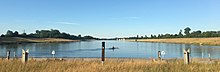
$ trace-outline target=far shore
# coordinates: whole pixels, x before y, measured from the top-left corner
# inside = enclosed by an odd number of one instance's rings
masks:
[[[134,41],[139,42],[151,42],[166,43],[171,43],[186,44],[191,44],[206,45],[218,45],[219,47],[220,43],[220,37],[214,37],[212,38],[177,38],[163,39],[129,39],[125,41],[127,41],[136,42]]]
[[[76,42],[81,40],[72,40],[68,39],[56,38],[27,38],[13,37],[0,37],[0,44],[15,44],[30,43],[49,43],[64,42]]]

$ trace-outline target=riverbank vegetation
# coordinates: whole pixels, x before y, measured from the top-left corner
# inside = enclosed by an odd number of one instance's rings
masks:
[[[7,31],[6,34],[2,34],[1,37],[14,37],[29,38],[61,38],[66,39],[81,40],[94,39],[98,39],[91,36],[86,36],[82,37],[81,35],[75,36],[77,35],[71,35],[67,33],[63,32],[61,32],[58,30],[50,29],[52,30],[36,30],[36,32],[34,33],[26,34],[25,32],[20,34],[18,31],[14,31],[14,32],[10,30]]]
[[[191,31],[191,29],[192,28],[188,27],[184,29],[184,33],[183,30],[180,30],[179,33],[175,34],[168,34],[170,33],[165,34],[161,34],[155,35],[151,34],[150,36],[144,35],[146,36],[141,36],[137,35],[136,37],[129,37],[125,39],[162,39],[177,38],[203,38],[216,37],[220,37],[220,31],[203,31],[203,32],[200,30],[195,31]]]
[[[0,71],[3,72],[219,72],[220,70],[219,66],[220,66],[219,60],[214,63],[195,63],[195,62],[188,64],[190,65],[186,65],[181,61],[183,60],[178,60],[170,62],[158,62],[148,61],[144,59],[115,59],[117,60],[107,59],[104,64],[103,66],[99,59],[92,60],[88,59],[80,59],[78,60],[73,60],[69,61],[61,60],[63,61],[57,60],[44,60],[38,61],[30,60],[28,63],[24,64],[19,60],[13,60],[9,61],[5,60],[0,60]]]
[[[69,33],[61,32],[58,30],[50,29],[52,30],[37,30],[35,31],[37,32],[28,34],[24,33],[19,33],[18,31],[14,31],[14,32],[10,30],[7,31],[6,34],[2,34],[0,38],[0,44],[10,44],[14,43],[12,44],[16,43],[18,44],[25,43],[44,43],[48,42],[46,43],[51,42],[74,42],[82,40],[93,40],[98,39],[91,36],[83,36],[83,37],[80,35],[77,36],[68,34]]]
[[[168,43],[172,43],[187,44],[191,44],[206,45],[220,45],[220,37],[214,37],[212,38],[176,38],[162,39],[129,39],[126,41],[131,41],[135,42],[133,41],[138,42],[157,42]]]
[[[62,42],[75,42],[80,40],[65,39],[59,38],[27,38],[13,37],[0,37],[0,44],[14,44],[29,43],[47,43]]]

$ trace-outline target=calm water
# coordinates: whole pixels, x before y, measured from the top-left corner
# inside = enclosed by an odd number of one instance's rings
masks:
[[[220,46],[204,46],[185,44],[179,44],[163,43],[159,43],[139,42],[134,42],[116,41],[105,41],[106,43],[106,57],[133,58],[156,58],[157,56],[157,51],[165,51],[165,55],[162,57],[167,58],[182,58],[183,56],[183,49],[188,48],[192,49],[191,50],[191,54],[190,56],[194,58],[208,58],[208,54],[210,53],[211,54],[211,58],[220,58]],[[55,57],[101,57],[101,42],[103,41],[82,41],[82,42],[62,43],[34,43],[24,44],[14,45],[10,44],[4,45],[0,45],[0,57],[6,57],[6,51],[9,50],[11,51],[11,56],[13,56],[14,52],[15,52],[18,57],[21,57],[21,50],[22,48],[31,50],[30,51],[29,56],[32,57],[52,57],[51,51],[52,52],[54,49],[56,52]],[[114,50],[108,48],[110,48],[114,46],[120,48]]]

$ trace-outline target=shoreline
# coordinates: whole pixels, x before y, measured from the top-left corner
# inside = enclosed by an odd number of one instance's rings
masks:
[[[129,39],[125,41],[134,42],[146,42],[161,43],[168,43],[183,44],[188,44],[203,45],[207,45],[220,46],[220,37],[214,37],[210,38],[177,38],[163,39],[136,39],[138,40],[134,39]]]
[[[0,44],[15,44],[30,43],[51,43],[66,42],[78,42],[81,40],[73,40],[69,39],[55,38],[27,38],[13,37],[0,37]]]
[[[31,59],[31,58],[27,61],[29,62],[24,63],[20,60],[22,59],[12,59],[8,60],[4,59],[0,59],[0,64],[1,72],[49,72],[208,72],[210,71],[215,72],[219,72],[220,60],[216,60],[200,59],[192,59],[189,64],[184,64],[184,63],[183,59],[165,59],[161,61],[162,60],[148,59],[137,59],[131,58],[131,59],[111,58],[106,58],[105,62],[103,62],[102,63],[101,58],[86,58],[62,59],[52,59],[54,58],[46,59],[41,58],[39,59]]]
[[[56,57],[58,58],[54,57],[56,58],[49,57],[51,58],[47,57],[49,58],[45,57],[39,58],[33,58],[31,57],[27,60],[30,61],[42,61],[51,60],[70,61],[100,61],[100,63],[102,58],[85,58],[87,57],[83,58],[85,57],[79,58],[81,57],[71,58],[66,58]],[[105,58],[105,61],[131,61],[136,62],[140,61],[151,62],[158,62],[159,60],[156,58]],[[190,62],[199,63],[207,62],[220,61],[220,59],[216,58],[210,58],[212,59],[206,58],[190,58]],[[178,61],[182,61],[185,59],[181,58],[164,58],[160,61],[164,62],[171,62]],[[21,60],[21,57],[15,58],[11,57],[13,58],[10,58],[10,61],[17,60]],[[7,58],[5,57],[1,57],[0,61],[1,60],[7,60]]]

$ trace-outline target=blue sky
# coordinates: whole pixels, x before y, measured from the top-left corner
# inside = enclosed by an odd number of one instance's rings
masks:
[[[62,32],[65,32],[76,35],[80,34],[85,35],[90,35],[98,37],[121,37],[128,36],[145,35],[165,33],[178,33],[179,29],[183,29],[186,27],[190,27],[194,30],[219,30],[220,24],[220,0],[0,0],[0,34],[6,33],[7,30],[10,30],[22,32],[24,30],[28,33],[32,33],[36,30],[47,29],[58,29]]]

